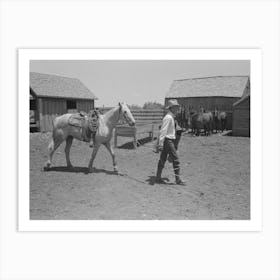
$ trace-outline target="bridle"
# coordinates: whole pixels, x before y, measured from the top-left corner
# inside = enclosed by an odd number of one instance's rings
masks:
[[[122,115],[127,123],[130,124],[131,121],[130,120],[127,115],[127,112],[122,110],[122,107],[120,103],[119,107],[120,106],[119,110],[119,114],[123,113],[122,114]]]

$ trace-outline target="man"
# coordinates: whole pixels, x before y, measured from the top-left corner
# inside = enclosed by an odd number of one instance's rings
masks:
[[[168,112],[163,120],[159,137],[159,150],[162,150],[158,164],[156,178],[155,183],[166,183],[161,177],[162,171],[166,161],[169,154],[173,163],[173,167],[175,175],[176,184],[181,185],[185,185],[185,184],[180,177],[180,165],[178,155],[176,149],[176,136],[175,121],[175,117],[179,109],[179,105],[176,99],[172,99],[168,101],[168,107],[167,105]]]
[[[176,138],[174,142],[174,144],[176,151],[178,150],[178,146],[181,138],[182,133],[186,130],[180,127],[176,118],[175,116],[175,132]],[[167,160],[168,160],[168,162],[172,163],[173,161],[172,157],[169,153]]]

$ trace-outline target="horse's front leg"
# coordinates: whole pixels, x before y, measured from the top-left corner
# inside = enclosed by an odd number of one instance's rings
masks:
[[[93,171],[93,167],[92,167],[94,159],[95,159],[97,153],[100,146],[101,145],[96,143],[94,146],[91,156],[88,167],[89,171],[89,173],[92,173]]]
[[[107,149],[109,152],[112,158],[113,165],[114,171],[114,172],[118,173],[118,168],[117,166],[115,154],[111,144],[110,141],[108,142],[105,144],[104,144]]]
[[[70,160],[70,151],[73,140],[73,137],[72,136],[68,136],[66,140],[65,152],[67,165],[68,168],[73,168],[73,167]]]

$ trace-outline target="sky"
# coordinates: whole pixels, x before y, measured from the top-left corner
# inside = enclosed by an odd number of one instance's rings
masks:
[[[156,61],[148,60],[91,60],[77,61],[64,60],[59,61],[45,60],[32,60],[30,63],[30,71],[76,78],[80,79],[87,88],[99,98],[95,103],[96,107],[109,107],[117,105],[120,102],[125,102],[130,105],[134,104],[142,106],[146,102],[158,102],[164,104],[164,98],[170,87],[173,80],[182,79],[216,76],[235,76],[250,75],[250,62],[247,60],[221,60],[217,61],[211,60],[195,60],[197,61],[183,60],[174,61],[168,60],[160,60]]]

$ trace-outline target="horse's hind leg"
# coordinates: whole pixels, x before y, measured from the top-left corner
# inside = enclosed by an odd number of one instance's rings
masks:
[[[52,164],[52,158],[55,151],[60,145],[63,141],[63,139],[53,137],[48,147],[48,160],[46,166],[48,169]]]
[[[65,151],[67,166],[68,168],[72,168],[73,167],[70,160],[70,149],[73,141],[73,137],[72,136],[68,136],[66,140]]]

